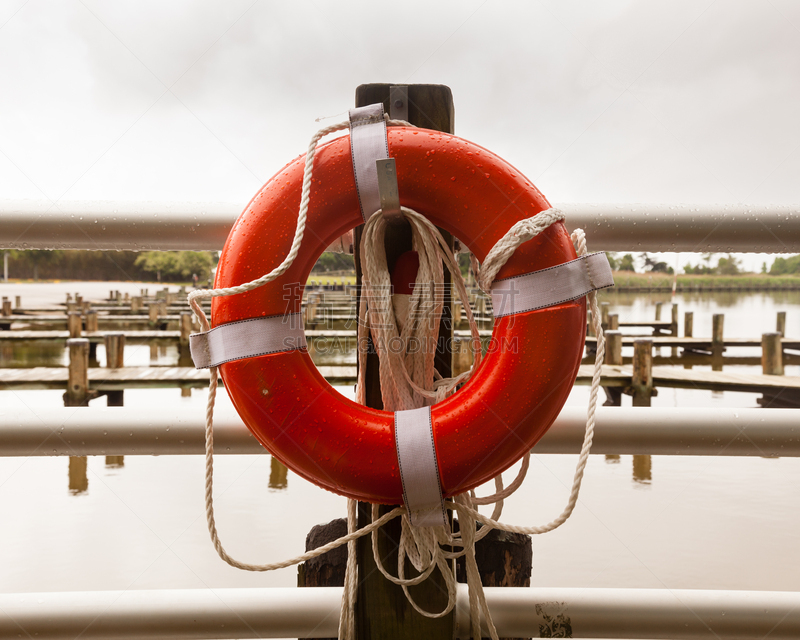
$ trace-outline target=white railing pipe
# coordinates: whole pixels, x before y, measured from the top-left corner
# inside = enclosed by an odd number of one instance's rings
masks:
[[[604,407],[598,409],[593,454],[706,455],[800,457],[800,409],[772,409]],[[0,456],[111,455],[164,455],[201,454],[204,450],[204,409],[89,408],[61,408],[43,411],[8,411],[0,417]],[[585,426],[585,408],[565,407],[555,423],[533,450],[537,454],[579,453]],[[215,412],[215,452],[219,454],[256,454],[265,452],[231,408],[223,405]]]
[[[55,204],[27,201],[0,201],[0,248],[41,249],[218,250],[222,248],[231,226],[246,204],[186,203],[62,202]],[[800,252],[800,205],[722,204],[718,205],[664,204],[593,204],[563,203],[554,205],[565,212],[569,229],[580,227],[586,231],[590,246],[610,251],[748,252]]]
[[[342,587],[312,588],[262,588],[0,594],[0,638],[29,637],[38,640],[125,640],[146,637],[151,640],[300,637],[336,637]],[[739,640],[761,639],[780,640],[800,638],[800,592],[637,589],[517,588],[489,587],[484,591],[500,637],[548,637],[701,640],[720,638]],[[459,585],[456,615],[456,637],[469,638],[468,594],[465,585]]]

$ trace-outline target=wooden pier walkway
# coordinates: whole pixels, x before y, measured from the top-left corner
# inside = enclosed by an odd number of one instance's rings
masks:
[[[785,390],[800,391],[800,377],[681,369],[673,367],[654,366],[652,370],[653,387],[691,388],[718,391],[734,391],[756,393],[774,393]],[[187,387],[207,387],[209,377],[208,370],[199,370],[189,367],[124,367],[119,369],[97,368],[88,368],[88,380],[90,389],[101,391],[140,388]],[[65,389],[68,379],[68,369],[64,367],[36,367],[24,369],[0,369],[0,389]],[[607,387],[628,387],[632,384],[633,368],[629,365],[603,365],[601,384]],[[355,384],[356,378],[356,367],[352,365],[338,366],[319,366],[320,372],[329,383],[339,385]],[[581,365],[575,384],[585,386],[591,384],[594,365]]]

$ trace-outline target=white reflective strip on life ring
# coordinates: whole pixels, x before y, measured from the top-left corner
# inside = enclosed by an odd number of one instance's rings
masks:
[[[405,505],[412,524],[416,526],[447,526],[448,522],[442,492],[438,465],[433,437],[430,406],[417,409],[398,411],[394,414],[395,439]]]
[[[297,349],[306,348],[303,319],[300,313],[294,313],[275,316],[249,319],[220,325],[207,332],[190,335],[190,348],[193,361],[197,369],[215,367],[226,362]]]
[[[362,216],[365,222],[373,214],[381,208],[376,164],[376,160],[389,158],[387,134],[383,103],[378,103],[349,110],[351,153],[353,168]]]
[[[493,315],[499,317],[545,308],[582,297],[594,290],[610,287],[614,285],[612,273],[606,254],[602,252],[590,254],[557,266],[523,275],[494,282],[491,288]]]

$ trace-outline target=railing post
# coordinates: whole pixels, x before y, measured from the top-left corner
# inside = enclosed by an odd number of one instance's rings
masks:
[[[634,349],[632,373],[632,402],[633,406],[651,406],[651,398],[654,393],[652,375],[652,340],[642,340],[634,340]]]

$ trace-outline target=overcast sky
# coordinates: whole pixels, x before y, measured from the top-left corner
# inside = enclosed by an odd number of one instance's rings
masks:
[[[268,178],[306,147],[309,136],[320,126],[344,119],[358,83],[375,82],[448,84],[455,95],[457,133],[494,151],[522,170],[552,202],[800,203],[800,2],[789,0],[694,0],[501,2],[496,0],[400,3],[148,0],[1,0],[0,19],[0,199],[233,202],[243,206]],[[751,255],[747,265],[756,269],[763,258]]]

